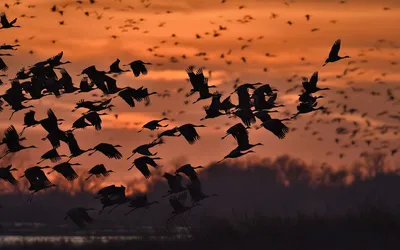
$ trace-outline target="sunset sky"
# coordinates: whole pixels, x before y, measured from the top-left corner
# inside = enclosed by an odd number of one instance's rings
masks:
[[[166,138],[166,144],[152,148],[162,159],[163,171],[168,171],[186,163],[205,166],[221,159],[237,146],[232,136],[222,140],[225,130],[241,120],[223,117],[199,122],[205,113],[202,107],[210,104],[210,99],[191,104],[198,97],[184,97],[190,88],[185,70],[190,65],[206,68],[205,74],[212,70],[209,82],[226,96],[231,93],[236,79],[240,79],[239,84],[261,82],[279,89],[277,102],[286,105],[272,117],[285,118],[295,113],[301,87],[287,93],[288,89],[301,84],[301,77],[308,77],[319,70],[320,86],[332,89],[319,93],[327,97],[317,102],[333,113],[329,115],[307,114],[285,124],[292,129],[284,140],[280,140],[267,130],[249,130],[251,144],[260,142],[265,145],[254,148],[257,153],[241,159],[272,158],[286,154],[314,164],[328,163],[334,167],[348,165],[359,159],[361,152],[379,150],[387,154],[392,165],[399,166],[400,154],[391,155],[391,151],[400,147],[399,125],[400,107],[400,63],[399,59],[400,35],[397,29],[400,19],[400,1],[392,0],[377,1],[349,0],[342,3],[338,0],[298,0],[294,1],[228,0],[224,3],[212,0],[134,1],[97,0],[92,4],[85,0],[80,4],[73,1],[23,0],[17,5],[10,1],[1,0],[1,8],[10,20],[18,16],[17,24],[22,28],[0,30],[0,43],[15,44],[15,38],[21,46],[15,51],[0,51],[14,55],[1,57],[10,68],[1,80],[7,84],[1,87],[1,94],[9,87],[8,81],[19,70],[64,51],[63,61],[73,62],[65,66],[77,87],[81,78],[77,76],[84,68],[94,64],[98,70],[106,70],[118,57],[123,65],[138,59],[150,63],[148,75],[135,78],[131,71],[117,77],[118,86],[144,87],[159,93],[170,92],[170,97],[151,96],[151,105],[146,107],[140,102],[132,109],[118,97],[112,101],[115,106],[110,115],[102,117],[104,125],[102,131],[95,131],[93,127],[75,131],[76,139],[83,150],[102,142],[122,145],[123,160],[108,160],[100,152],[92,156],[83,155],[72,162],[82,162],[86,170],[101,162],[116,172],[107,181],[115,183],[133,180],[144,181],[143,176],[135,169],[128,171],[131,161],[126,160],[133,148],[153,140],[150,136],[158,133],[146,131],[138,134],[137,130],[147,121],[163,118],[162,112],[167,112],[169,128],[187,123],[204,124],[207,128],[197,128],[202,139],[192,146],[182,138]],[[99,96],[94,98],[91,94],[64,95],[60,98],[49,96],[29,103],[35,106],[37,119],[45,118],[47,108],[52,108],[58,117],[66,120],[60,128],[67,130],[82,112],[70,113],[78,99],[95,100],[100,98],[101,93],[96,91]],[[41,127],[26,129],[24,145],[35,145],[40,148],[16,153],[11,162],[23,162],[23,168],[33,166],[50,147],[49,142],[39,140],[47,134]],[[19,132],[22,128],[24,111],[17,112],[9,122],[10,108],[4,106],[0,118],[1,131],[13,124]],[[342,39],[341,55],[349,55],[351,58],[322,67],[334,41]],[[340,126],[352,131],[356,128],[353,122],[359,122],[361,132],[351,140],[348,135],[336,135],[336,128]],[[338,104],[357,109],[355,114],[341,114],[343,110]],[[375,128],[381,126],[391,126],[385,135]],[[386,93],[390,88],[396,100],[390,102]],[[67,146],[62,144],[59,154],[69,154]],[[346,119],[339,124],[330,122],[339,117]],[[357,143],[349,148],[342,148],[352,140]],[[369,147],[364,143],[365,138],[373,141]],[[309,121],[313,121],[308,130],[303,129]],[[194,56],[201,52],[206,52],[206,57]],[[361,137],[368,132],[375,132],[370,137]],[[184,88],[184,92],[176,93],[178,88]],[[371,96],[371,90],[381,95]],[[55,4],[57,12],[50,11]],[[171,57],[177,58],[177,62],[171,62]],[[213,38],[214,31],[221,35]],[[341,77],[346,68],[349,73]],[[233,102],[237,102],[236,96],[232,95]],[[335,143],[335,138],[340,138],[340,143]],[[367,128],[366,119],[372,124]],[[304,16],[311,15],[309,22]],[[228,28],[219,31],[220,26]],[[387,114],[377,115],[386,110]],[[9,8],[3,7],[7,1]],[[190,103],[184,106],[185,99]],[[271,18],[273,12],[277,18]]]

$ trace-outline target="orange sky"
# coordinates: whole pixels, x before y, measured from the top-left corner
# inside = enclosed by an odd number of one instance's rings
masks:
[[[100,142],[106,142],[123,145],[121,152],[127,157],[132,149],[141,144],[151,141],[150,132],[137,133],[138,124],[161,118],[163,111],[171,110],[167,117],[174,120],[170,126],[188,123],[200,124],[199,119],[205,116],[202,106],[210,104],[208,100],[184,106],[185,94],[189,89],[185,68],[190,65],[203,66],[213,71],[210,83],[218,85],[218,90],[226,94],[231,93],[235,78],[240,78],[240,83],[251,82],[268,83],[279,89],[278,101],[287,105],[277,117],[284,118],[283,111],[288,110],[291,114],[296,112],[296,99],[300,89],[285,95],[286,90],[302,82],[299,77],[290,82],[286,80],[294,75],[310,77],[315,70],[320,72],[321,86],[331,87],[331,91],[324,92],[326,98],[318,102],[333,112],[330,116],[316,116],[306,115],[295,121],[287,122],[288,127],[298,129],[288,134],[286,139],[279,140],[266,130],[250,131],[250,143],[263,142],[265,146],[255,148],[258,157],[274,157],[284,154],[289,154],[309,162],[327,162],[337,166],[351,163],[367,148],[362,138],[355,138],[357,147],[346,149],[340,147],[349,142],[341,135],[343,142],[338,145],[334,141],[337,124],[313,124],[308,132],[303,129],[308,120],[321,118],[328,121],[340,115],[342,109],[337,109],[336,104],[327,104],[330,99],[361,111],[357,114],[342,116],[348,120],[340,125],[353,130],[352,122],[357,121],[365,128],[365,119],[369,120],[375,126],[389,125],[398,126],[398,120],[376,114],[387,109],[391,115],[399,115],[399,67],[397,63],[400,34],[393,29],[399,25],[400,1],[373,1],[349,0],[344,5],[335,0],[317,1],[296,1],[287,5],[280,1],[238,1],[228,0],[223,4],[217,1],[176,0],[172,2],[160,1],[114,1],[98,0],[92,5],[85,1],[82,5],[71,1],[24,0],[19,6],[9,2],[10,9],[2,8],[10,20],[17,16],[20,29],[0,30],[1,42],[12,44],[16,38],[21,46],[12,57],[2,57],[10,67],[3,82],[12,77],[22,66],[28,66],[64,51],[64,59],[74,62],[65,66],[78,85],[81,78],[74,76],[86,67],[94,64],[99,70],[107,70],[109,65],[118,57],[123,64],[136,60],[150,61],[149,74],[135,79],[131,72],[118,77],[118,85],[137,87],[144,85],[152,91],[162,92],[167,89],[172,93],[170,98],[152,97],[152,105],[146,108],[142,103],[132,109],[119,99],[114,100],[115,108],[109,117],[103,117],[104,129],[98,132],[91,127],[75,133],[81,148],[89,148]],[[233,139],[220,140],[228,126],[240,121],[222,117],[202,122],[208,127],[198,129],[202,140],[191,146],[182,138],[166,138],[166,144],[153,149],[164,159],[160,162],[166,170],[177,165],[187,163],[206,165],[212,161],[220,160],[236,146]],[[44,117],[46,109],[51,107],[58,116],[68,120],[60,127],[67,130],[81,113],[70,113],[75,102],[82,98],[95,99],[89,95],[48,97],[32,103],[36,108],[38,118]],[[105,160],[105,156],[97,154],[91,157],[83,156],[77,159],[88,168],[103,162],[117,173],[110,177],[109,181],[125,181],[135,178],[144,178],[136,171],[126,171],[131,161]],[[26,130],[25,135],[28,139],[23,145],[35,144],[41,148],[15,154],[18,159],[25,159],[26,168],[39,160],[39,156],[50,149],[50,143],[38,140],[46,135],[41,127]],[[334,41],[338,38],[342,39],[341,55],[351,55],[351,59],[321,67]],[[24,112],[17,112],[11,121],[7,120],[10,112],[6,106],[0,118],[0,128],[4,129],[12,124],[20,131]],[[394,134],[394,129],[383,135],[376,134],[382,140],[388,140],[389,147],[385,152],[400,146],[399,135]],[[219,24],[228,28],[217,38],[203,33],[218,30]],[[397,102],[387,102],[386,89],[391,89],[397,98]],[[360,68],[340,79],[336,78],[347,68]],[[236,21],[249,14],[254,19],[244,24]],[[64,15],[49,11],[53,4],[64,11]],[[390,158],[395,165],[399,165],[400,153]],[[336,92],[344,90],[350,98],[346,100]],[[206,51],[208,60],[193,55]],[[350,87],[365,88],[364,92],[353,92]],[[226,54],[231,48],[233,53],[223,59],[219,58],[222,53]],[[373,89],[382,95],[374,97],[369,94]],[[178,57],[179,63],[170,62],[170,57]],[[123,27],[129,20],[136,22],[129,27]],[[177,95],[176,90],[184,86],[185,91]],[[63,145],[59,153],[69,153]],[[272,12],[279,16],[275,19],[269,18]],[[160,47],[151,53],[148,49],[155,46]],[[36,18],[21,18],[22,13]],[[339,159],[338,153],[345,153],[344,159]],[[265,53],[274,54],[278,57],[266,57]],[[311,15],[310,22],[305,19],[306,13]],[[96,18],[94,11],[102,15],[101,19]],[[240,61],[242,56],[246,57],[247,63]],[[225,60],[233,61],[231,65],[226,65]],[[312,136],[313,131],[318,131],[320,135]],[[364,112],[368,113],[367,117],[359,117]],[[84,15],[84,11],[90,11],[89,17]],[[154,57],[155,52],[165,58]],[[324,141],[317,141],[316,137],[322,137]],[[384,84],[377,84],[378,77]],[[372,147],[379,147],[379,140]],[[64,21],[66,25],[59,25],[59,21]],[[195,39],[197,33],[203,39]],[[329,156],[325,155],[329,151],[334,153]],[[188,59],[180,58],[184,53]],[[350,61],[356,61],[351,65],[346,65]],[[113,114],[120,114],[117,120]],[[268,72],[263,72],[264,67],[268,68]],[[338,20],[334,25],[330,20]],[[249,47],[242,50],[243,44]],[[150,2],[149,8],[143,7]],[[192,96],[189,103],[196,99]],[[294,22],[291,26],[286,21]],[[319,31],[311,32],[316,27]]]

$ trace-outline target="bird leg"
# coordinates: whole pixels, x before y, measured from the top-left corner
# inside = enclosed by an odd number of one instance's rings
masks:
[[[109,214],[116,208],[121,205],[123,204],[118,204],[112,208],[108,213]]]
[[[90,175],[88,175],[90,176],[86,178],[85,181],[87,181],[94,175],[92,174]]]
[[[132,153],[127,159],[128,160],[132,157],[134,157],[132,156],[136,153]]]
[[[162,196],[163,198],[168,196],[172,194],[171,190],[170,192],[169,190],[167,194]]]
[[[17,111],[13,111],[9,119],[10,121],[12,117],[13,117],[14,113],[18,112]]]
[[[133,211],[137,209],[138,208],[133,208],[133,209],[126,213],[125,212],[125,216],[126,216],[133,212]]]
[[[36,163],[39,164],[43,162],[43,161],[47,159],[42,159],[38,162]]]
[[[8,150],[7,150],[5,154],[2,156],[0,158],[1,160],[3,158],[10,153]]]
[[[28,126],[24,126],[20,133],[19,132],[19,136],[23,136],[22,135],[24,131],[27,127]]]
[[[97,150],[93,149],[91,149],[95,151],[91,153],[89,153],[89,156],[93,155]],[[88,149],[88,151],[89,151],[89,150]]]

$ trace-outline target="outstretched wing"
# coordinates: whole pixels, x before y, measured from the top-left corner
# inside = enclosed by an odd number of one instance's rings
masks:
[[[339,39],[336,41],[335,42],[331,49],[329,56],[329,58],[333,58],[337,57],[341,46],[341,40]]]
[[[310,79],[309,84],[313,86],[314,87],[316,87],[318,80],[318,72],[316,72],[318,71],[314,72]]]
[[[61,59],[63,55],[63,51],[61,52],[55,56],[52,57],[48,60],[54,62],[59,62]]]

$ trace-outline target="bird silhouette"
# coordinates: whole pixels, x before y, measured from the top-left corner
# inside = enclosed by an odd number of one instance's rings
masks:
[[[254,151],[250,150],[246,152],[242,152],[238,149],[237,148],[233,150],[221,160],[217,162],[217,164],[220,163],[226,159],[231,158],[231,159],[240,157],[247,154],[251,153],[255,153]]]
[[[86,228],[86,225],[92,223],[93,221],[93,217],[92,219],[88,213],[88,211],[96,210],[94,208],[90,208],[76,207],[78,208],[73,208],[67,211],[67,215],[64,218],[64,220],[69,219],[67,218],[71,219],[80,229]]]
[[[196,169],[200,169],[204,167],[202,166],[193,167],[191,164],[186,164],[177,169],[175,173],[177,174],[182,173],[186,175],[190,180],[195,181],[193,180],[198,180],[198,176],[195,170]]]
[[[146,75],[147,75],[148,71],[145,65],[152,65],[152,64],[148,62],[149,63],[144,62],[140,60],[137,60],[125,65],[122,66],[130,66],[135,77],[139,77],[141,75],[139,74]]]
[[[137,153],[141,154],[145,156],[154,156],[158,154],[156,153],[154,153],[154,154],[149,151],[149,149],[157,145],[163,144],[164,142],[161,137],[161,139],[155,141],[150,143],[141,145],[136,148],[132,150],[132,154],[126,159],[128,160],[132,157]]]
[[[61,157],[67,157],[69,156],[62,154],[64,155],[59,155],[56,149],[53,148],[42,155],[41,158],[41,159],[43,159],[36,163],[39,164],[47,159],[48,159],[53,163],[58,161],[61,160]]]
[[[108,174],[114,172],[113,170],[107,170],[104,165],[105,164],[97,164],[88,171],[89,175],[85,180],[87,181],[88,180],[93,176],[96,176],[98,178],[102,176],[106,177],[110,175]]]
[[[29,198],[28,197],[28,202],[31,202],[35,193],[48,188],[54,187],[57,185],[52,184],[48,179],[43,171],[43,169],[47,169],[51,167],[47,166],[42,167],[38,166],[35,166],[29,168],[24,171],[24,176],[23,174],[20,178],[26,177],[30,184],[30,186],[28,190],[33,191]]]
[[[308,82],[306,78],[305,81],[302,82],[303,87],[305,91],[305,93],[311,94],[321,90],[329,90],[329,88],[321,88],[317,87],[318,77],[318,72],[314,72],[312,76]]]
[[[120,159],[122,159],[122,154],[115,148],[121,147],[121,145],[113,145],[106,143],[100,143],[94,147],[93,148],[88,150],[89,151],[94,151],[90,153],[89,156],[93,155],[94,153],[98,151],[100,152],[109,158]]]
[[[159,202],[157,201],[149,202],[146,194],[138,194],[134,196],[136,197],[131,198],[129,203],[129,207],[132,208],[131,210],[126,213],[125,212],[125,216],[129,215],[131,213],[135,210],[141,208],[143,208],[148,209],[151,205],[155,204],[159,204]]]
[[[32,110],[31,110],[27,112],[26,112],[24,116],[24,126],[20,133],[20,137],[22,135],[26,128],[33,127],[41,123],[35,119],[35,114],[36,112]]]
[[[183,179],[181,175],[177,174],[173,175],[168,173],[164,173],[163,176],[167,181],[170,189],[167,194],[162,196],[163,197],[169,196],[169,195],[182,192],[186,190],[186,188],[182,186],[182,181]]]
[[[204,125],[197,125],[189,124],[185,124],[177,128],[177,129],[184,137],[187,141],[189,144],[193,144],[197,141],[200,140],[200,135],[197,133],[196,128],[201,127],[207,127]]]
[[[169,202],[173,209],[171,217],[167,220],[167,224],[170,224],[175,217],[189,211],[194,207],[199,204],[197,203],[190,206],[185,206],[185,203],[187,199],[187,192],[185,192],[177,196],[172,196],[169,198]]]
[[[214,194],[208,195],[204,194],[202,190],[200,181],[198,180],[193,181],[193,179],[190,184],[187,185],[187,189],[193,203],[191,204],[195,204],[205,199],[212,197],[216,197],[220,196],[218,194]]]
[[[146,156],[142,156],[134,160],[131,167],[128,170],[128,171],[135,167],[143,174],[146,179],[148,179],[151,177],[151,173],[149,170],[148,165],[153,166],[151,167],[157,168],[159,167],[155,161],[161,159],[160,157],[154,157],[154,158]]]
[[[120,64],[120,60],[119,59],[115,59],[117,60],[110,65],[110,70],[106,73],[109,74],[119,74],[125,72],[129,72],[129,70],[122,70],[119,65]]]
[[[158,135],[156,139],[153,141],[156,141],[160,139],[165,136],[172,137],[178,137],[182,135],[183,134],[179,133],[178,127],[175,127],[175,128],[167,130],[164,131],[159,134]],[[178,133],[180,134],[177,134]]]
[[[51,171],[46,174],[50,174],[55,171],[59,173],[66,179],[71,182],[72,181],[78,178],[78,175],[72,167],[73,166],[77,166],[82,164],[78,163],[74,163],[64,162],[53,166],[53,167]]]
[[[16,23],[17,19],[18,18],[13,19],[10,23],[8,20],[5,13],[1,13],[0,16],[0,22],[2,26],[1,28],[0,26],[0,29],[17,28],[21,27],[19,26],[15,26],[14,24]]]
[[[329,63],[335,62],[346,58],[350,58],[350,56],[345,55],[347,56],[342,57],[338,55],[340,50],[341,45],[341,41],[339,38],[334,44],[332,47],[328,57],[323,65],[324,66]]]
[[[6,130],[4,134],[5,134],[3,139],[2,142],[6,144],[7,148],[7,149],[4,155],[0,157],[1,160],[3,158],[10,153],[14,153],[25,149],[33,148],[37,148],[37,147],[33,145],[31,146],[23,146],[20,144],[20,140],[23,138],[20,138],[18,133],[13,125],[10,125]]]
[[[79,147],[77,140],[76,140],[74,135],[73,135],[72,131],[68,131],[66,134],[67,138],[67,143],[71,154],[69,158],[70,159],[77,157],[81,155],[86,152],[91,151],[91,149],[83,150]]]
[[[139,132],[143,131],[143,129],[148,129],[152,131],[153,131],[161,127],[167,127],[168,125],[169,124],[165,125],[160,125],[159,123],[162,121],[168,120],[168,118],[162,118],[164,119],[157,120],[153,120],[148,122],[141,127],[143,128],[137,132]]]
[[[247,129],[240,123],[237,124],[231,127],[227,130],[227,135],[226,135],[223,137],[221,138],[223,139],[228,135],[231,134],[235,139],[238,145],[236,149],[240,151],[246,151],[254,147],[259,145],[263,145],[262,143],[252,144],[249,143],[249,138]]]
[[[54,68],[59,66],[62,65],[71,63],[70,61],[62,62],[61,61],[61,60],[63,56],[63,52],[61,52],[55,56],[52,57],[46,60],[46,64],[47,63],[52,67]]]
[[[18,182],[12,174],[11,172],[13,171],[17,171],[17,169],[12,167],[12,165],[9,165],[5,167],[0,167],[0,179],[11,184],[15,186],[18,185]]]

